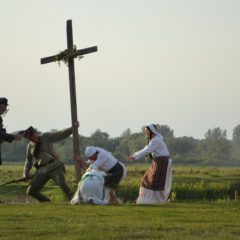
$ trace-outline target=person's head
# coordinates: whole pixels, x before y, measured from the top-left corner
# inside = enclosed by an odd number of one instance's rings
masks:
[[[1,115],[7,112],[8,108],[7,110],[8,103],[8,99],[4,97],[0,97],[0,113]]]
[[[98,151],[97,153],[97,148],[93,146],[88,146],[87,148],[86,146],[85,153],[86,158],[94,161],[97,159]]]
[[[31,126],[30,127],[23,131],[22,130],[23,137],[31,141],[36,142],[37,142],[38,138],[38,133],[36,129]]]
[[[157,126],[154,124],[150,124],[145,127],[145,132],[148,139],[152,139],[154,135],[155,136],[157,134],[158,134]]]

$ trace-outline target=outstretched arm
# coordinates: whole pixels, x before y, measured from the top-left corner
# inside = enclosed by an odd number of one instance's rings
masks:
[[[0,140],[2,141],[11,142],[15,140],[21,140],[22,135],[18,133],[16,134],[11,134],[4,132],[6,131],[1,131],[3,132],[0,132]]]
[[[66,138],[71,135],[73,131],[72,132],[72,127],[59,131],[52,133],[48,133],[48,136],[51,142],[54,142],[62,140]],[[77,122],[79,121],[75,122],[73,127],[78,128],[79,126],[79,122]]]

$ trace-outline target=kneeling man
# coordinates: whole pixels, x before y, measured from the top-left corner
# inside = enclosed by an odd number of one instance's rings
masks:
[[[109,203],[108,198],[109,200],[109,189],[105,188],[104,185],[104,178],[106,174],[102,171],[98,171],[90,167],[91,168],[88,168],[84,175],[82,177],[78,185],[78,188],[71,201],[71,204],[75,205],[76,204],[85,204],[89,203],[99,205],[104,205]]]

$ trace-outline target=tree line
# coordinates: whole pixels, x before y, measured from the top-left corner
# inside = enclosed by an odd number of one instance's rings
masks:
[[[174,164],[185,165],[214,166],[240,166],[240,124],[233,129],[232,140],[227,140],[227,131],[218,127],[208,130],[205,134],[203,139],[195,139],[192,137],[182,136],[184,137],[174,137],[174,131],[167,125],[157,125],[159,131],[163,136],[171,154]],[[147,144],[146,137],[144,133],[144,126],[138,133],[132,133],[130,129],[125,130],[120,137],[110,138],[109,134],[98,129],[89,137],[81,136],[80,134],[80,151],[83,158],[85,147],[90,145],[102,147],[111,152],[118,159],[123,162],[127,162],[128,157],[130,153],[140,150]],[[3,143],[1,147],[2,149],[2,162],[24,162],[26,153],[27,140],[23,139],[21,141],[10,143]],[[55,149],[62,161],[69,164],[74,163],[72,147],[72,136],[55,144]],[[137,162],[149,162],[152,160],[146,157]]]

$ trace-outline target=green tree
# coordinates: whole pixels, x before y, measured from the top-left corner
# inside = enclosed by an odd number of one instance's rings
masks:
[[[10,143],[4,143],[0,146],[2,147],[1,151],[2,155],[2,159],[3,163],[6,162],[21,162],[25,161],[26,152],[26,148],[28,141],[24,139],[20,140],[22,141],[15,141],[9,144]]]
[[[195,152],[197,147],[197,140],[191,137],[178,137],[180,138],[175,138],[168,141],[168,147],[171,153],[171,155],[180,154],[185,154],[193,152]]]
[[[166,140],[173,138],[174,138],[174,131],[167,125],[161,125],[157,124],[157,127],[159,132],[164,138]]]
[[[205,135],[205,139],[201,142],[200,149],[206,164],[211,164],[215,165],[226,164],[230,161],[230,157],[231,147],[230,143],[227,139],[227,134],[226,130],[222,130],[222,129],[218,127],[213,129],[209,129]]]
[[[234,164],[239,165],[240,163],[240,125],[238,125],[233,129],[232,144],[232,159]]]
[[[197,140],[191,137],[188,137],[184,136],[186,137],[172,138],[168,139],[167,143],[170,153],[171,157],[174,161],[175,163],[180,164],[199,164],[199,159],[198,148],[199,140]]]
[[[238,148],[240,148],[240,124],[236,126],[233,130],[233,137],[232,135],[233,145],[234,145]]]
[[[116,147],[116,152],[119,154],[117,155],[121,155],[121,159],[125,160],[126,162],[130,154],[143,148],[147,143],[147,142],[144,132],[143,134],[144,128],[143,126],[142,130],[143,131],[139,133],[135,133],[131,134],[131,131],[128,129],[121,134],[121,137],[119,143]]]

